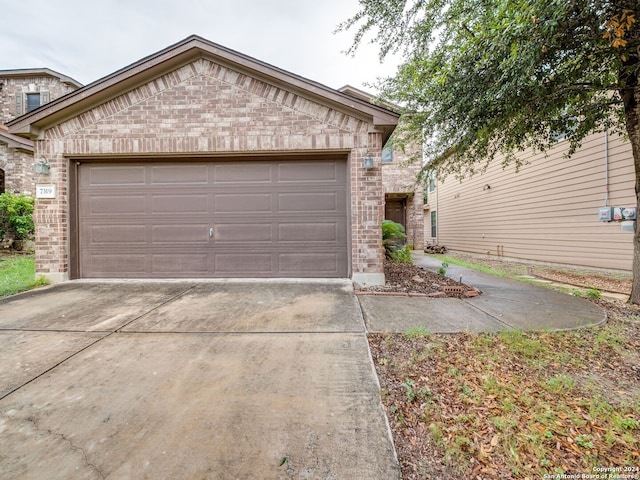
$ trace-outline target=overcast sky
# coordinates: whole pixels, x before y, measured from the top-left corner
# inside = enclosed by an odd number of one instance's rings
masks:
[[[47,67],[87,84],[183,39],[193,34],[333,88],[339,88],[347,84],[370,91],[363,83],[374,82],[377,77],[392,75],[396,67],[393,61],[379,64],[376,46],[366,45],[352,58],[341,53],[351,45],[353,32],[334,34],[335,27],[358,10],[358,0],[54,0],[0,0],[3,21],[0,30],[0,69],[35,68]]]

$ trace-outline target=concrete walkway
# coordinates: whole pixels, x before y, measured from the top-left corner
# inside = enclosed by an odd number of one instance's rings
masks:
[[[606,314],[602,309],[587,300],[546,288],[506,278],[499,277],[451,264],[447,270],[447,276],[475,287],[482,291],[482,295],[469,299],[445,298],[398,297],[363,296],[359,297],[368,330],[372,332],[390,332],[403,333],[412,328],[424,328],[433,333],[449,333],[465,331],[476,332],[492,332],[511,329],[560,331],[598,325],[606,321]],[[441,267],[441,260],[417,252],[414,256],[416,264],[435,272]]]

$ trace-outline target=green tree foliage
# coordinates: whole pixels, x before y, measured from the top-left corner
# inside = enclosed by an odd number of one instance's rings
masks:
[[[440,176],[451,174],[462,176],[482,170],[497,157],[505,164],[522,162],[517,154],[529,148],[544,152],[555,144],[560,133],[569,141],[569,154],[574,153],[588,133],[602,131],[625,133],[630,141],[635,161],[636,194],[640,189],[640,1],[630,0],[360,0],[360,11],[341,25],[339,29],[356,31],[351,53],[370,35],[380,46],[381,58],[391,53],[402,54],[403,61],[395,76],[378,81],[383,99],[401,106],[404,114],[394,139],[398,147],[413,142],[424,143],[431,169],[437,169]],[[640,304],[640,253],[635,254],[632,302]],[[635,251],[640,252],[640,228],[635,238]]]
[[[28,238],[34,234],[34,224],[33,220],[34,202],[33,198],[22,195],[14,195],[10,193],[4,193],[0,195],[0,237],[10,236],[17,240],[22,240]]]

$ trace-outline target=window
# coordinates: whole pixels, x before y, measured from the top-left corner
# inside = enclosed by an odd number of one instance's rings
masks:
[[[436,221],[437,217],[436,215],[436,211],[431,211],[431,236],[432,238],[436,238],[437,234],[437,230]]]
[[[382,163],[392,163],[393,161],[393,145],[389,141],[382,150]]]
[[[40,93],[27,93],[27,107],[26,112],[30,112],[38,108],[41,104],[41,98]]]
[[[429,178],[429,192],[433,192],[435,189],[436,188],[435,173],[432,169],[430,172],[429,170],[428,180]]]
[[[5,175],[4,170],[0,169],[0,194],[5,193]]]

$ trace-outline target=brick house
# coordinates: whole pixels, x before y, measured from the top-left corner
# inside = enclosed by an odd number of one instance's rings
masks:
[[[384,283],[380,225],[384,215],[381,152],[397,124],[397,114],[195,36],[190,37],[8,123],[11,134],[33,140],[35,157],[47,159],[52,167],[47,175],[38,175],[37,184],[53,185],[54,191],[35,201],[37,273],[55,281],[77,278],[254,277],[350,277],[362,284]]]
[[[415,250],[424,250],[424,206],[423,187],[422,183],[416,183],[417,176],[422,166],[419,161],[410,161],[411,155],[395,149],[391,138],[383,148],[381,160],[382,168],[382,181],[385,198],[385,211],[384,218],[403,225],[407,236],[406,241]],[[338,90],[348,95],[370,102],[374,101],[375,97],[368,93],[348,85]]]
[[[31,140],[10,134],[4,124],[17,117],[36,109],[49,102],[75,90],[82,86],[77,81],[48,69],[20,69],[16,70],[0,70],[0,193],[7,192],[33,195],[35,187],[34,160],[34,146]]]

